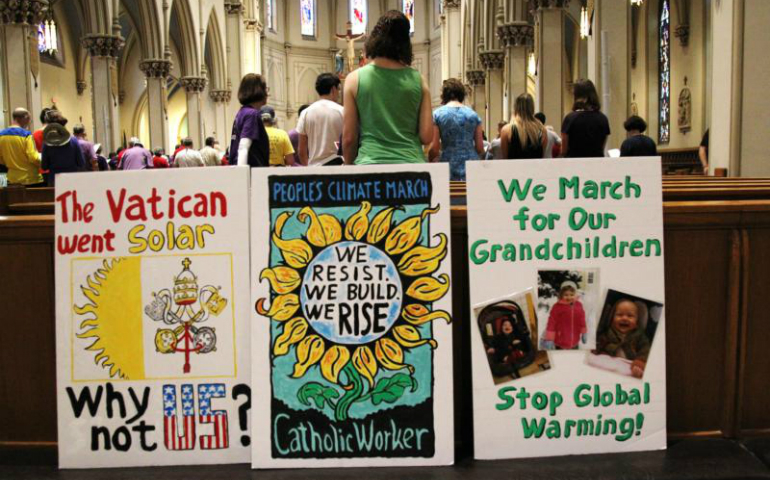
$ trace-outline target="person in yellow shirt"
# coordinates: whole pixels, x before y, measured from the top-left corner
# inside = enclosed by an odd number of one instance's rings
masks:
[[[266,129],[269,142],[269,163],[271,167],[280,166],[294,166],[294,150],[287,132],[276,127],[275,112],[273,108],[269,106],[264,106],[261,110],[261,117]]]
[[[41,158],[35,146],[33,135],[28,129],[31,122],[30,114],[26,109],[18,108],[12,113],[13,125],[0,131],[0,163],[8,168],[7,180],[9,185],[23,185],[29,187],[46,187],[40,172]]]

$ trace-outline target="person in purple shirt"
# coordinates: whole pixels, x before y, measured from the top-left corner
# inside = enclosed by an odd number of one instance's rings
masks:
[[[76,124],[73,128],[73,135],[78,141],[85,161],[86,169],[87,170],[99,171],[96,152],[95,154],[94,144],[86,139],[86,127],[82,124]]]
[[[298,156],[299,148],[299,140],[300,134],[295,127],[288,132],[289,138],[295,152],[294,157],[294,162],[293,166],[300,166],[302,165],[299,160],[299,154]],[[299,119],[303,111],[310,106],[307,104],[303,104],[299,109],[297,115],[297,119]]]
[[[121,165],[121,170],[138,170],[142,169],[153,168],[153,161],[152,154],[146,149],[138,138],[134,137],[129,141],[134,146],[124,151],[122,158]]]
[[[260,108],[266,104],[268,94],[268,90],[265,80],[261,75],[251,73],[244,76],[239,87],[238,98],[242,106],[235,118],[232,130],[229,161],[229,165],[248,165],[252,167],[269,167],[269,142],[265,128],[261,118]]]

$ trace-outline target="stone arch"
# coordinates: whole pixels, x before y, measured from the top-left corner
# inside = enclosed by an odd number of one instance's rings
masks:
[[[160,15],[158,11],[158,2],[154,0],[118,0],[124,11],[129,17],[138,37],[142,53],[141,58],[146,59],[160,59],[164,58],[164,47],[165,45],[163,31],[161,28]]]
[[[200,70],[200,66],[194,22],[188,0],[173,0],[168,28],[169,34],[169,42],[174,41],[180,52],[180,64],[181,76],[196,76]]]
[[[207,66],[209,78],[209,90],[221,90],[226,88],[227,78],[227,73],[225,61],[225,52],[219,20],[214,9],[212,9],[209,19],[206,31],[204,50],[204,56]]]

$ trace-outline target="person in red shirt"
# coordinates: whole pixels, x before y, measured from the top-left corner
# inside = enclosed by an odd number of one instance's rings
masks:
[[[156,168],[169,168],[169,162],[164,153],[164,150],[159,148],[154,151],[153,162],[153,166]]]
[[[40,116],[41,126],[38,130],[33,132],[33,137],[37,151],[42,154],[43,142],[43,129],[48,125],[47,117],[49,112],[57,109],[53,108],[46,107],[41,110]]]
[[[558,300],[551,309],[543,341],[543,347],[547,350],[559,349],[564,350],[577,349],[581,340],[586,343],[586,335],[587,331],[585,317],[585,312],[582,304],[578,299],[577,285],[570,281],[565,281],[560,288]]]

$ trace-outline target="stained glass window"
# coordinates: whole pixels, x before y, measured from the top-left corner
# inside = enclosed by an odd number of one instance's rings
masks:
[[[38,49],[41,54],[55,55],[55,54],[58,49],[58,36],[56,24],[53,20],[48,20],[38,25]]]
[[[410,23],[410,33],[413,34],[415,29],[414,18],[415,8],[415,4],[414,0],[402,0],[402,11],[407,18],[409,19]]]
[[[660,24],[659,37],[660,41],[659,48],[659,143],[668,143],[670,139],[670,34],[670,19],[669,0],[662,0],[660,4]]]
[[[367,0],[350,0],[350,20],[352,23],[352,34],[360,34],[366,32],[367,18],[368,13],[367,10]]]
[[[275,18],[275,9],[274,0],[265,0],[265,23],[268,30],[274,32],[276,31]]]
[[[316,15],[315,0],[301,0],[301,34],[304,36],[314,37],[316,30]]]

